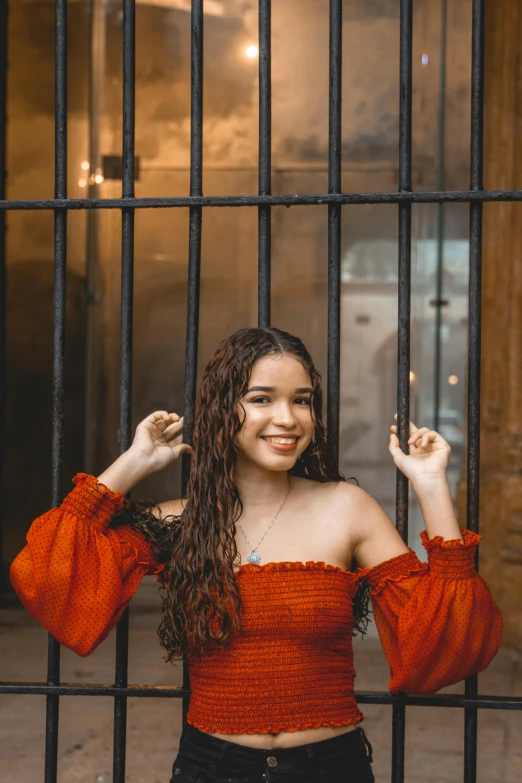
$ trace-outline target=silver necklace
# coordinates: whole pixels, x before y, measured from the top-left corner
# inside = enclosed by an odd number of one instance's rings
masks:
[[[287,493],[279,509],[274,518],[258,543],[257,546],[253,547],[248,538],[241,524],[238,519],[239,528],[240,527],[251,549],[251,551],[247,559],[250,563],[259,564],[261,559],[260,555],[256,551],[259,546],[278,516],[284,505],[286,501],[290,491],[290,481],[289,484],[289,488]]]

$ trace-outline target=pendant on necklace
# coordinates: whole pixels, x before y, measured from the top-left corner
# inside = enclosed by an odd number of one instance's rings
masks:
[[[249,563],[257,564],[259,563],[261,559],[260,555],[252,551],[249,555],[247,559]]]

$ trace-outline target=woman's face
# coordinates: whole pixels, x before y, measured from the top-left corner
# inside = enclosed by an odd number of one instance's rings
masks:
[[[263,357],[254,363],[246,394],[241,399],[245,413],[239,408],[240,419],[245,417],[236,441],[238,455],[266,469],[275,470],[290,470],[311,441],[314,430],[311,403],[312,387],[310,377],[300,362],[291,355]]]

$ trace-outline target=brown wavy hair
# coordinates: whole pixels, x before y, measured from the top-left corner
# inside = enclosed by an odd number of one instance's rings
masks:
[[[157,559],[166,565],[161,589],[163,615],[158,634],[171,662],[188,654],[201,654],[211,644],[224,645],[233,627],[240,634],[243,606],[234,575],[234,568],[240,564],[236,542],[236,523],[243,509],[239,492],[231,476],[237,455],[234,445],[242,424],[238,408],[244,409],[240,401],[246,393],[254,362],[264,357],[289,355],[300,361],[310,378],[312,389],[311,410],[315,428],[312,440],[288,473],[318,482],[338,482],[347,480],[338,469],[322,418],[323,394],[320,375],[314,366],[309,353],[300,339],[275,327],[240,329],[222,341],[206,368],[199,387],[194,420],[190,473],[185,506],[181,515],[158,518],[152,513],[153,504],[131,503],[121,514],[120,521],[129,523],[150,540]],[[354,628],[362,634],[366,632],[369,611],[368,590],[362,583],[354,599]]]

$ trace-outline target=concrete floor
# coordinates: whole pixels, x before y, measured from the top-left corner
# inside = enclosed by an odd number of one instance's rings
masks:
[[[62,697],[60,704],[59,758],[58,783],[109,783],[112,779],[113,701],[103,697]],[[463,710],[448,708],[407,708],[405,783],[458,783],[463,780]],[[181,702],[177,699],[134,698],[128,701],[127,783],[167,783],[178,746],[181,724]],[[45,724],[45,698],[30,696],[0,696],[1,783],[38,783],[43,780]],[[159,620],[155,581],[146,578],[133,602],[129,667],[129,683],[163,685],[181,684],[181,664],[166,665],[155,631]],[[478,763],[477,783],[520,783],[522,779],[522,713],[484,709],[479,712]],[[12,608],[0,612],[0,681],[44,681],[46,674],[47,634],[23,610]],[[62,682],[109,683],[114,679],[115,632],[89,658],[81,658],[62,648]],[[391,780],[391,707],[376,705],[361,705],[366,718],[363,725],[374,750],[374,771],[377,783]],[[519,651],[503,648],[485,673],[479,675],[479,694],[522,696],[522,666]],[[388,666],[376,637],[355,638],[356,690],[387,690]],[[444,689],[452,693],[463,693],[463,685]]]

